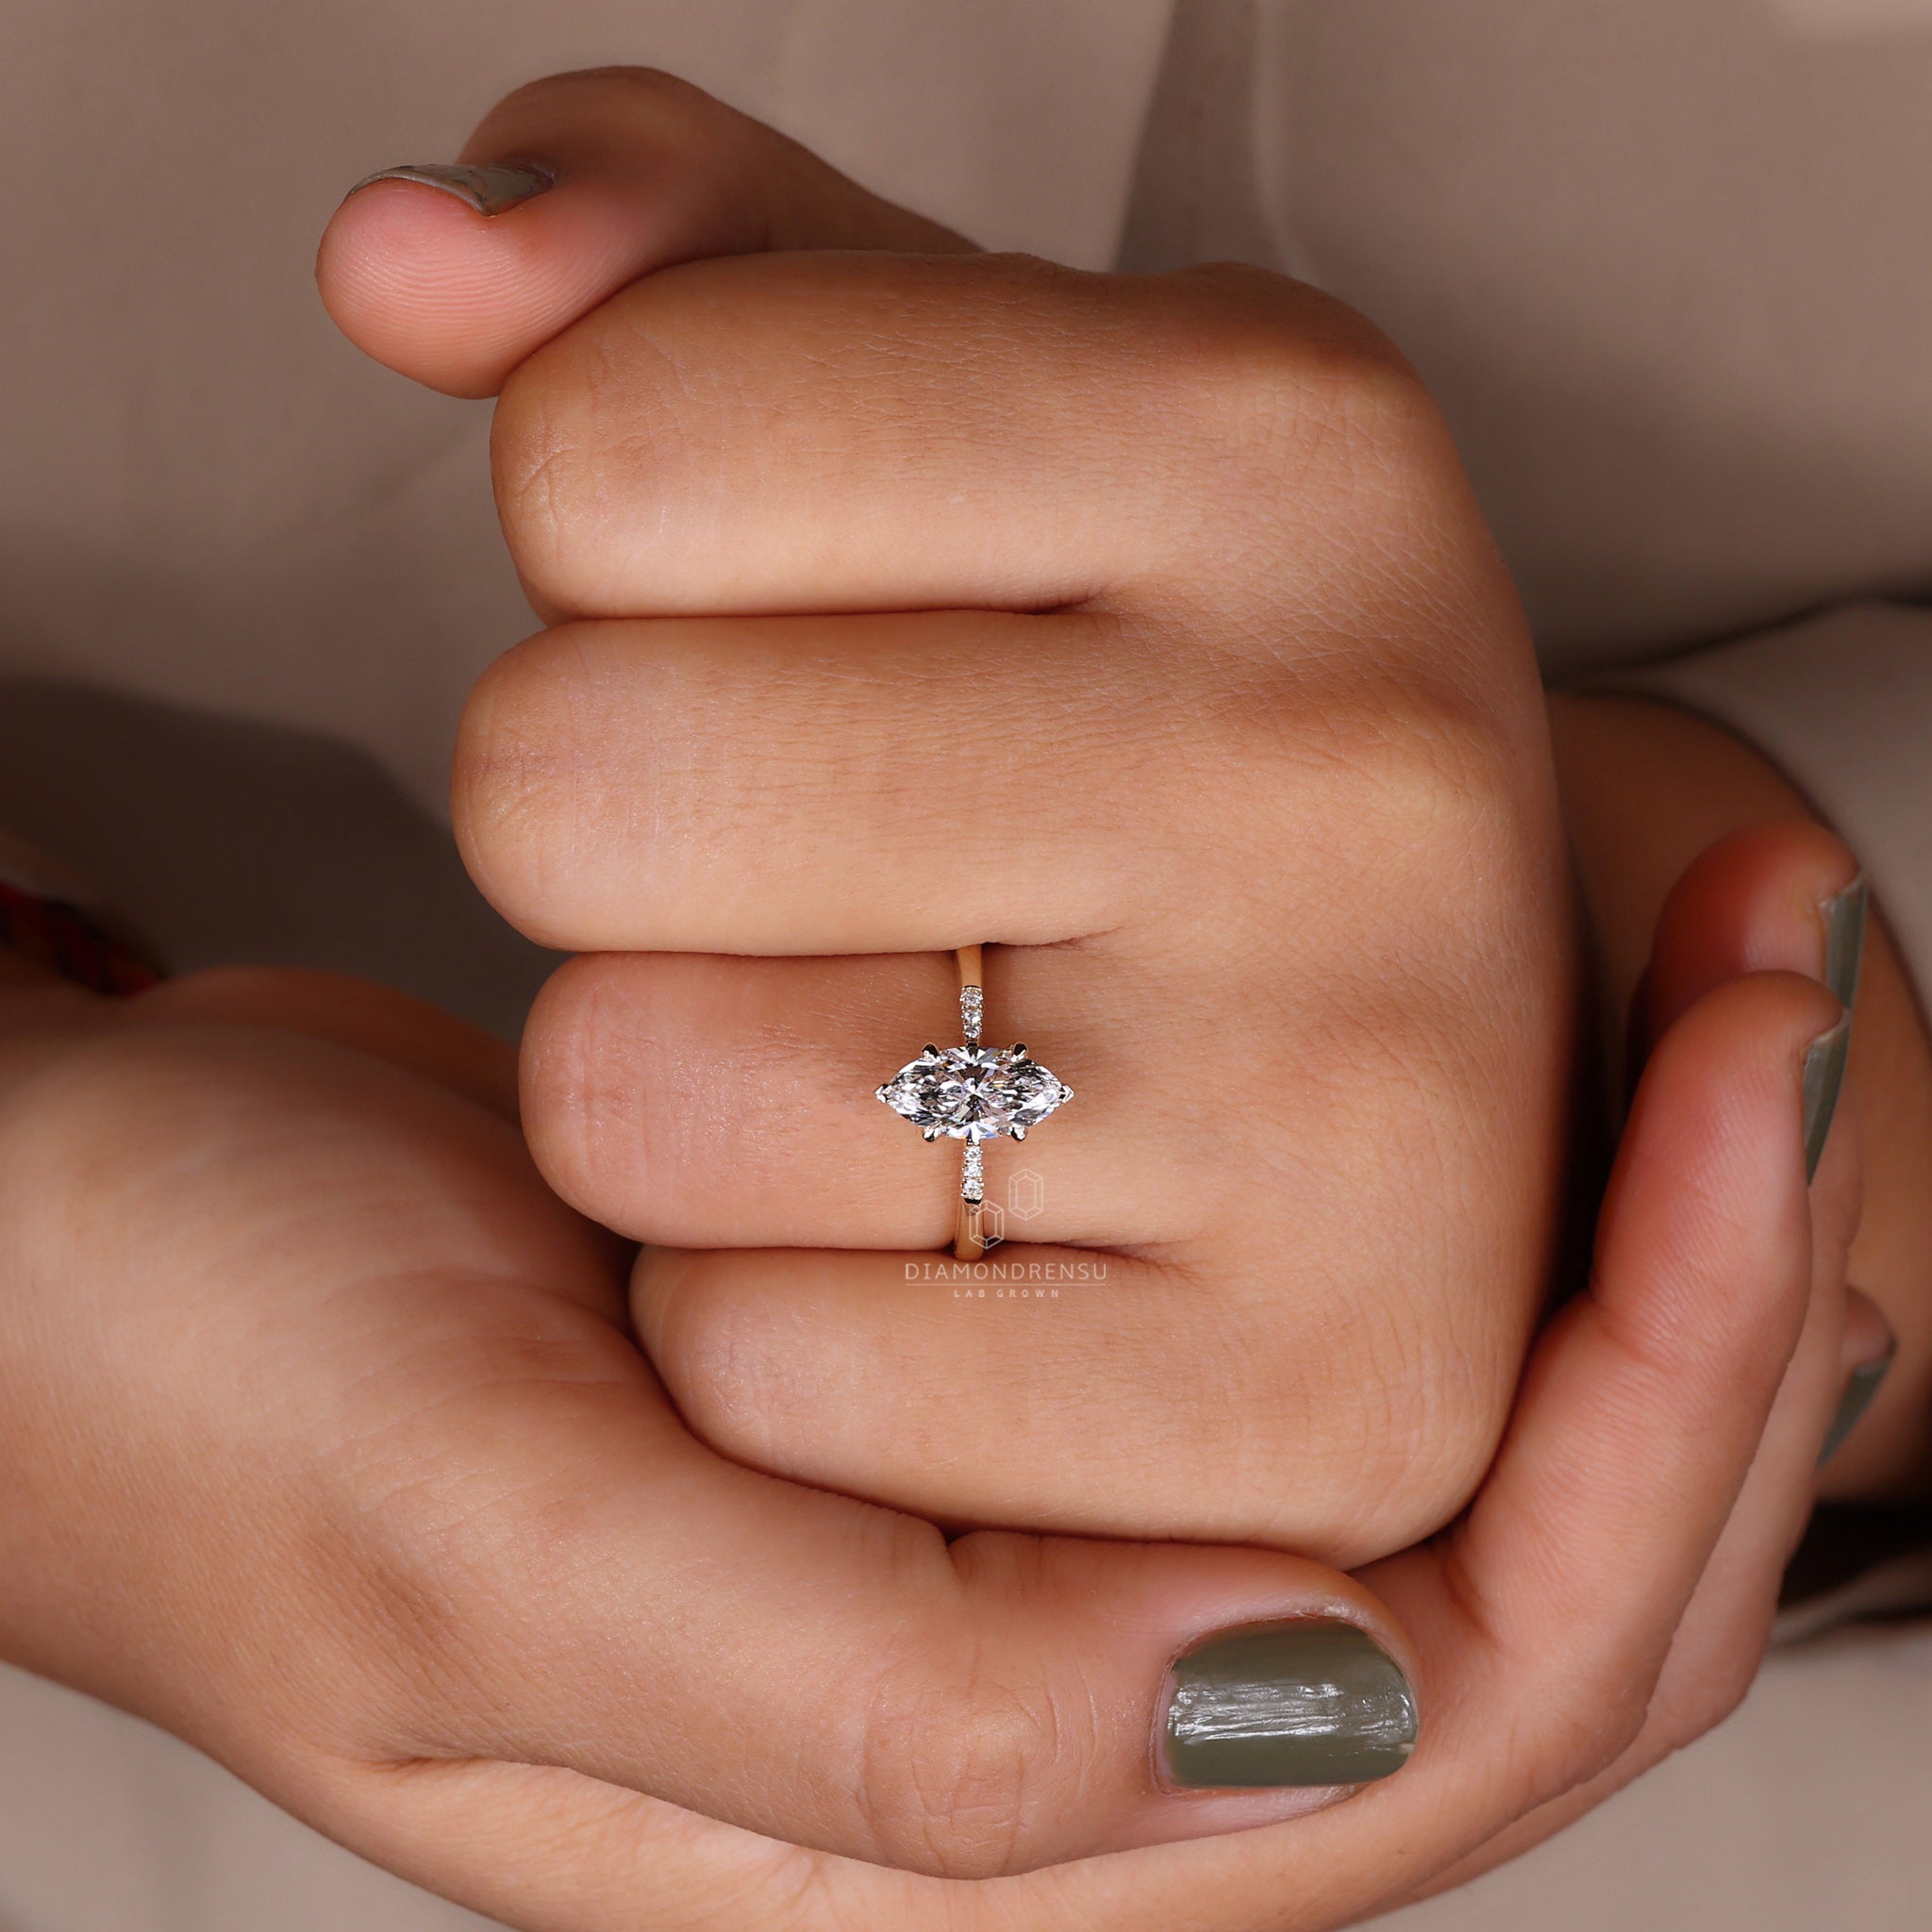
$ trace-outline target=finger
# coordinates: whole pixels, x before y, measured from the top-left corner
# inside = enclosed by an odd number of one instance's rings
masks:
[[[1539,1806],[1402,1899],[1407,1905],[1463,1885],[1517,1858],[1556,1835],[1726,1719],[1747,1694],[1766,1653],[1785,1567],[1810,1514],[1817,1439],[1833,1394],[1831,1310],[1838,1297],[1817,1296],[1769,1421],[1759,1451],[1723,1534],[1670,1641],[1669,1651],[1634,1737],[1599,1770]]]
[[[1079,1079],[1074,1098],[1020,1146],[986,1149],[987,1184],[1008,1238],[987,1268],[935,1264],[957,1210],[960,1143],[924,1141],[874,1096],[873,1082],[917,1040],[954,1024],[952,963],[938,955],[798,961],[658,955],[585,957],[561,969],[539,999],[525,1042],[525,1115],[539,1164],[565,1198],[596,1220],[657,1245],[633,1283],[638,1330],[686,1419],[711,1446],[750,1467],[944,1520],[1083,1534],[1251,1541],[1346,1563],[1408,1542],[1452,1514],[1486,1465],[1524,1345],[1520,1327],[1492,1316],[1494,1284],[1525,1260],[1510,1189],[1496,1185],[1500,1141],[1424,1128],[1409,1110],[1453,1120],[1452,1050],[1392,1069],[1318,1011],[1292,1026],[1282,1057],[1226,1030],[1224,1012],[1287,996],[1227,973],[1187,991],[1093,948],[991,952],[990,1013],[1024,1022],[1031,1056]],[[1413,1227],[1441,1195],[1464,1204],[1456,1243],[1420,1263]],[[1108,1427],[1094,1430],[1071,1403],[1106,1363]],[[1368,1224],[1332,1206],[1367,1184],[1390,1211]],[[1335,1371],[1336,1356],[1382,1364],[1370,1381]],[[1253,1091],[1254,1106],[1216,1117],[1216,1094]],[[1269,1110],[1267,1093],[1294,1095],[1291,1121]]]
[[[1486,1591],[1491,1616],[1514,1621],[1556,1611],[1571,1626],[1614,1623],[1613,1603],[1629,1605],[1628,1626],[1652,1633],[1675,1622],[1658,1612],[1688,1598],[1733,1507],[1797,1342],[1811,1296],[1811,1240],[1803,1166],[1803,1058],[1838,1021],[1839,1006],[1816,984],[1770,974],[1737,981],[1707,995],[1660,1041],[1643,1078],[1607,1203],[1592,1291],[1564,1314],[1537,1360],[1498,1469],[1463,1533],[1462,1560],[1470,1571],[1519,1579],[1524,1591]],[[1671,1561],[1652,1556],[1588,1604],[1576,1585],[1601,1592],[1622,1552],[1656,1542],[1657,1499],[1672,1496],[1677,1529]],[[1560,1607],[1536,1586],[1569,1573]],[[1554,1510],[1555,1493],[1574,1486],[1581,1504]],[[1631,1482],[1642,1433],[1646,1480]]]
[[[641,1337],[689,1424],[707,1443],[746,1466],[959,1525],[987,1524],[1090,1536],[1227,1541],[1301,1551],[1341,1568],[1415,1541],[1447,1520],[1480,1479],[1517,1355],[1499,1336],[1469,1348],[1404,1332],[1390,1310],[1362,1311],[1341,1283],[1309,1285],[1291,1254],[1264,1274],[1207,1274],[1131,1257],[1008,1241],[976,1264],[925,1253],[843,1257],[807,1250],[645,1251],[634,1278],[634,1317]],[[1379,1357],[1387,1374],[1363,1386],[1336,1376],[1315,1337]],[[1409,1311],[1415,1328],[1439,1316]]]
[[[1820,977],[1840,999],[1857,1002],[1836,1106],[1820,1111],[1820,1127],[1828,1129],[1812,1191],[1814,1246],[1833,1294],[1850,1274],[1876,1296],[1851,1291],[1840,1383],[1847,1422],[1860,1426],[1855,1446],[1832,1457],[1824,1494],[1857,1496],[1890,1479],[1923,1412],[1927,1328],[1915,1223],[1897,1209],[1924,1192],[1907,1152],[1918,1141],[1896,1096],[1916,1089],[1896,1084],[1902,1043],[1919,1034],[1909,982],[1852,853],[1835,836],[1813,824],[1782,824],[1751,828],[1720,842],[1692,865],[1667,902],[1659,921],[1648,1001],[1654,1016],[1696,992],[1703,978],[1753,965],[1777,965]]]
[[[1444,1552],[1454,1615],[1429,1620],[1420,1599],[1432,1585],[1426,1561],[1406,1557],[1366,1572],[1418,1628],[1424,1655],[1449,1672],[1457,1641],[1479,1631],[1490,1667],[1457,1677],[1450,1692],[1472,1736],[1491,1725],[1512,1738],[1513,1772],[1542,1803],[1598,1774],[1638,1736],[1675,1630],[1736,1505],[1796,1349],[1811,1301],[1812,1270],[1803,1153],[1802,1058],[1840,1010],[1822,987],[1785,975],[1754,975],[1709,993],[1660,1041],[1640,1088],[1605,1208],[1592,1291],[1562,1312],[1534,1357],[1492,1476]],[[1455,1746],[1441,1742],[1439,1762],[1448,1774]]]
[[[1896,1358],[1900,1345],[1899,1338],[1882,1307],[1859,1288],[1847,1285],[1840,1358],[1840,1400],[1819,1453],[1818,1467],[1830,1463],[1847,1436],[1863,1416]]]
[[[752,1467],[941,1519],[1083,1534],[1253,1541],[1345,1563],[1407,1544],[1454,1513],[1485,1467],[1521,1360],[1531,1294],[1498,1314],[1497,1285],[1537,1266],[1520,1217],[1534,1195],[1535,1124],[1462,1134],[1455,1039],[1394,1063],[1373,1044],[1391,979],[1373,946],[1353,962],[1364,984],[1301,994],[1265,961],[1176,978],[1170,959],[1107,941],[988,953],[989,1016],[1076,1091],[1024,1143],[984,1148],[986,1186],[1007,1240],[988,1268],[935,1266],[932,1251],[950,1237],[961,1176],[958,1141],[925,1143],[873,1092],[913,1043],[957,1024],[953,962],[938,954],[794,961],[673,955],[587,956],[559,970],[540,997],[525,1038],[525,1120],[545,1177],[582,1212],[659,1247],[637,1272],[633,1307],[641,1338],[686,1419],[712,1447]],[[1267,1004],[1286,1023],[1273,1050],[1224,1017]],[[1108,1427],[1095,1430],[1069,1402],[1106,1365]],[[1419,1241],[1443,1198],[1459,1205],[1454,1243]],[[1365,1222],[1334,1207],[1367,1186],[1387,1211]],[[1372,1379],[1338,1371],[1336,1358],[1379,1364]],[[1312,909],[1303,933],[1318,945],[1325,914]]]
[[[966,608],[1034,609],[1073,605],[1240,608],[1268,627],[1244,633],[1258,656],[1319,617],[1358,650],[1396,654],[1416,633],[1491,636],[1509,601],[1445,426],[1407,365],[1370,325],[1323,294],[1261,272],[1224,265],[1143,278],[1080,275],[1026,258],[816,252],[693,262],[632,284],[521,365],[504,388],[492,432],[499,510],[514,558],[541,607],[579,617]],[[1393,591],[1363,621],[1362,556],[1396,557],[1445,604],[1418,608]]]
[[[453,794],[458,834],[472,873],[497,908],[527,933],[568,949],[841,954],[1052,943],[1138,925],[1186,963],[1211,931],[1234,949],[1293,926],[1312,952],[1324,928],[1343,958],[1382,932],[1432,946],[1511,953],[1471,971],[1522,973],[1515,943],[1545,883],[1510,821],[1490,808],[1493,766],[1507,748],[1424,688],[1400,698],[1322,661],[1232,669],[1196,637],[1127,638],[1107,618],[925,612],[850,618],[678,620],[575,625],[533,638],[492,665],[472,695],[460,726]],[[1466,894],[1457,926],[1380,916],[1391,908],[1435,908],[1445,868]],[[1427,962],[1364,961],[1360,991],[1390,984]]]
[[[1178,865],[1156,818],[1141,848],[1120,838],[1126,808],[1112,764],[1158,702],[1158,675],[1105,666],[1106,648],[1088,619],[989,619],[932,614],[852,620],[668,622],[570,626],[528,641],[486,672],[464,710],[453,791],[460,841],[482,888],[513,922],[569,936],[572,948],[783,952],[914,951],[982,941],[1058,941],[1114,925]],[[1091,723],[1067,718],[1060,678],[1091,676]],[[991,819],[1000,864],[976,864]],[[967,781],[958,804],[947,798],[954,773]]]
[[[586,956],[560,970],[539,998],[525,1040],[525,1119],[545,1177],[591,1218],[655,1244],[726,1252],[650,1256],[634,1283],[639,1331],[687,1420],[712,1447],[754,1468],[942,1519],[1084,1534],[1253,1541],[1344,1563],[1409,1542],[1455,1513],[1486,1465],[1520,1363],[1533,1291],[1500,1302],[1498,1283],[1536,1277],[1536,1123],[1465,1134],[1453,1026],[1433,1049],[1392,1060],[1376,1038],[1383,1000],[1421,977],[1364,945],[1352,959],[1361,984],[1300,992],[1264,958],[1189,975],[1113,941],[988,953],[990,1015],[1075,1087],[1074,1098],[1020,1145],[984,1149],[988,1188],[1008,1241],[989,1268],[936,1269],[931,1253],[950,1233],[961,1175],[958,1142],[924,1143],[872,1091],[916,1042],[956,1024],[952,962],[937,954],[799,961],[658,955]],[[1069,1402],[1106,1363],[1108,1426],[1095,1430]],[[1224,1016],[1266,1007],[1286,1023],[1272,1049]],[[1418,1240],[1446,1199],[1458,1205],[1454,1243]],[[1365,1186],[1387,1210],[1365,1222],[1334,1207]],[[1325,920],[1359,894],[1311,906],[1303,935],[1319,945]],[[1338,1370],[1337,1358],[1380,1365],[1368,1379]]]
[[[1789,821],[1750,827],[1720,840],[1693,861],[1669,895],[1658,917],[1644,994],[1646,1032],[1653,1038],[1710,989],[1740,974],[1762,971],[1793,971],[1816,979],[1848,1008],[1857,993],[1869,894],[1856,857],[1842,840],[1821,825]]]
[[[961,1142],[946,1137],[929,1144],[875,1094],[924,1041],[958,1031],[957,977],[946,955],[920,954],[774,961],[679,954],[585,955],[559,969],[540,995],[525,1036],[525,1080],[532,1147],[551,1184],[582,1210],[639,1239],[669,1246],[933,1249],[951,1240],[960,1182]],[[1105,1042],[1141,1039],[1156,998],[1138,995],[1131,964],[1070,949],[991,957],[991,999],[1005,1032],[1024,1013],[1034,1061],[1082,1067],[1082,1089],[1052,1117],[1052,1132],[991,1149],[988,1166],[999,1190],[1020,1169],[1041,1175],[1038,1208],[1013,1236],[1074,1244],[1169,1241],[1196,1232],[1227,1194],[1209,1154],[1189,1137],[1208,1124],[1182,1096],[1158,1131],[1141,1129],[1115,1089],[1138,1077]]]
[[[1717,841],[1690,864],[1669,894],[1658,916],[1638,1018],[1641,1039],[1654,1038],[1707,991],[1735,975],[1760,971],[1790,971],[1815,978],[1846,1008],[1848,1027],[1860,982],[1870,896],[1855,855],[1835,834],[1813,823],[1781,822],[1747,828]],[[1848,1036],[1841,1036],[1837,1050],[1819,1056],[1819,1103],[1812,1115],[1814,1143],[1807,1152],[1817,1177],[1812,1197],[1813,1245],[1821,1276],[1835,1294],[1843,1282],[1845,1257],[1858,1224],[1863,1190],[1862,1137],[1856,1106],[1847,1104]]]
[[[797,961],[673,954],[581,956],[552,975],[532,1012],[525,1046],[525,1112],[533,1148],[552,1185],[581,1210],[642,1241],[690,1247],[933,1248],[949,1239],[962,1166],[958,1140],[926,1141],[876,1091],[924,1043],[957,1029],[958,993],[947,956],[924,953]],[[981,1148],[993,1203],[1009,1218],[1008,1238],[1099,1247],[1175,1249],[1238,1224],[1258,1248],[1283,1239],[1274,1266],[1307,1261],[1324,1208],[1350,1178],[1390,1208],[1478,1188],[1499,1153],[1422,1145],[1427,1136],[1452,1141],[1460,1108],[1453,1067],[1392,1068],[1361,1045],[1378,1012],[1374,986],[1329,982],[1304,1000],[1278,986],[1273,966],[1162,978],[1163,959],[1108,939],[1073,946],[988,952],[989,1015],[1001,1041],[1024,1032],[1028,1059],[1061,1075],[1073,1093],[1020,1144],[1003,1138]],[[1278,1045],[1229,1030],[1224,1017],[1273,995],[1286,1028]],[[1354,1231],[1361,1270],[1373,1269],[1374,1231]],[[1486,1221],[1472,1208],[1461,1237],[1474,1241]],[[1222,1097],[1253,1090],[1252,1101],[1231,1113]],[[1405,1178],[1405,1163],[1425,1156],[1430,1173]],[[1533,1129],[1498,1129],[1511,1148]]]
[[[344,1758],[396,1767],[492,1761],[558,1766],[767,1835],[902,1869],[976,1877],[1290,1817],[1326,1802],[1364,1774],[1344,1751],[1312,1758],[1305,1784],[1250,1792],[1174,1792],[1157,1779],[1153,1757],[1171,1658],[1232,1625],[1343,1619],[1372,1632],[1381,1658],[1400,1652],[1400,1639],[1366,1591],[1311,1563],[1257,1553],[977,1535],[948,1541],[928,1525],[736,1470],[691,1442],[660,1405],[608,1396],[587,1424],[554,1401],[507,1406],[498,1388],[470,1414],[442,1404],[440,1453],[481,1471],[472,1435],[487,1432],[491,1451],[481,1538],[441,1539],[439,1574],[410,1574],[428,1595],[438,1680],[465,1687],[454,1710],[441,1698],[344,1740]],[[546,1500],[504,1508],[505,1442],[525,1445]],[[1274,1686],[1277,1702],[1317,1697],[1307,1678]]]
[[[1804,1328],[1737,1501],[1675,1630],[1641,1724],[1626,1749],[1592,1776],[1534,1811],[1440,1876],[1422,1895],[1461,1884],[1524,1854],[1721,1723],[1739,1706],[1756,1679],[1772,1632],[1785,1571],[1811,1513],[1820,1452],[1850,1371],[1883,1355],[1892,1344],[1889,1324],[1868,1297],[1844,1288],[1838,1255],[1814,1249],[1811,1293]]]
[[[871,194],[785,137],[669,75],[635,67],[559,75],[518,90],[491,111],[466,144],[455,169],[395,170],[353,191],[325,231],[317,266],[322,297],[339,325],[373,358],[438,390],[463,396],[490,395],[530,352],[638,276],[692,258],[772,250],[878,248],[919,253],[965,251],[970,245],[950,231]]]
[[[1688,867],[1660,910],[1638,1022],[1645,1037],[1654,1037],[1705,992],[1734,975],[1758,971],[1799,972],[1825,986],[1845,1008],[1847,1028],[1860,983],[1869,905],[1869,891],[1855,856],[1838,836],[1812,823],[1782,822],[1747,828],[1714,842]],[[1808,1158],[1815,1174],[1811,1198],[1812,1247],[1819,1291],[1831,1299],[1835,1320],[1841,1311],[1846,1263],[1862,1208],[1864,1172],[1862,1125],[1847,1074],[1849,1036],[1841,1033],[1835,1048],[1821,1052],[1814,1064],[1817,1090]]]

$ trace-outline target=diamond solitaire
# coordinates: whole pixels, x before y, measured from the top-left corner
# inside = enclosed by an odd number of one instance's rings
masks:
[[[930,1047],[876,1091],[879,1099],[921,1128],[928,1140],[944,1135],[975,1142],[1006,1135],[1023,1141],[1027,1131],[1072,1095],[1046,1068],[1025,1057],[1024,1047],[1004,1050],[968,1045],[941,1050]]]
[[[1028,1131],[1074,1095],[1046,1067],[1028,1058],[1024,1043],[1008,1049],[989,1048],[980,1043],[983,1007],[981,947],[959,948],[960,1010],[964,1045],[943,1049],[931,1044],[876,1091],[876,1098],[919,1127],[927,1141],[945,1136],[966,1141],[955,1256],[976,1259],[986,1252],[981,1227],[984,1194],[982,1141],[1005,1136],[1023,1141]]]

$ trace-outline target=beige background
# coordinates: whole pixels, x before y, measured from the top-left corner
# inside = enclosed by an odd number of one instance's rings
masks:
[[[429,395],[368,364],[336,336],[312,293],[312,252],[332,207],[351,183],[390,161],[449,158],[495,97],[543,73],[621,60],[666,65],[801,134],[850,167],[992,242],[1102,266],[1114,246],[1140,115],[1165,25],[1161,0],[1065,6],[1009,0],[295,0],[265,8],[248,0],[10,0],[0,94],[8,155],[0,231],[7,361],[0,373],[0,671],[61,675],[335,733],[368,748],[423,804],[441,810],[451,721],[481,665],[532,626],[494,541],[482,458],[488,409]]]

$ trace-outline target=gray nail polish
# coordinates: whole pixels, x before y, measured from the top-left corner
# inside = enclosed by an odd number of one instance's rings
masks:
[[[1802,1078],[1803,1105],[1803,1134],[1808,1180],[1814,1176],[1827,1140],[1842,1083],[1851,1035],[1851,1017],[1848,1012],[1827,1032],[1810,1043],[1804,1058]]]
[[[554,175],[532,164],[491,163],[488,164],[405,164],[384,169],[362,179],[350,191],[351,194],[382,180],[404,180],[436,188],[456,196],[481,215],[495,216],[549,190],[554,184]]]
[[[1877,1360],[1857,1366],[1852,1372],[1818,1457],[1818,1466],[1822,1468],[1833,1456],[1858,1422],[1889,1373],[1896,1357],[1896,1341]]]
[[[1841,1004],[1850,1009],[1857,989],[1870,895],[1868,883],[1862,873],[1844,891],[1821,904],[1825,938],[1824,983]]]
[[[1361,1629],[1347,1623],[1312,1619],[1252,1625],[1212,1638],[1177,1660],[1164,1726],[1166,1765],[1173,1782],[1185,1787],[1261,1788],[1359,1784],[1388,1776],[1406,1763],[1417,1737],[1417,1712],[1409,1684],[1393,1659]]]

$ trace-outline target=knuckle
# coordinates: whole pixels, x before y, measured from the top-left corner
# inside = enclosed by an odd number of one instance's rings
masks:
[[[608,1225],[637,1228],[651,1219],[650,1178],[658,1166],[644,1139],[647,1115],[640,1111],[641,1072],[651,1058],[647,1010],[626,992],[625,961],[587,954],[561,966],[541,991],[527,1022],[523,1057],[524,1118],[528,1145],[545,1180],[565,1202]]]
[[[729,1251],[693,1251],[678,1257],[672,1284],[653,1283],[642,1326],[647,1352],[695,1435],[708,1445],[750,1466],[774,1472],[787,1465],[789,1452],[824,1428],[824,1405],[811,1367],[814,1337],[808,1312],[750,1286]]]
[[[492,482],[506,543],[532,592],[564,614],[626,614],[621,586],[636,583],[643,558],[675,554],[675,538],[658,525],[703,513],[721,461],[720,425],[744,402],[734,383],[733,338],[711,313],[705,284],[685,280],[667,290],[650,278],[609,300],[527,358],[503,385],[491,431]]]
[[[1187,353],[1171,362],[1190,412],[1210,429],[1200,444],[1223,474],[1231,456],[1239,467],[1230,481],[1247,494],[1257,478],[1277,482],[1289,466],[1305,477],[1312,465],[1324,491],[1343,486],[1358,500],[1413,489],[1413,473],[1437,462],[1445,444],[1440,416],[1421,378],[1374,325],[1339,301],[1269,273],[1237,264],[1213,264],[1177,277],[1188,286]]]
[[[1654,1678],[1608,1686],[1597,1699],[1573,1690],[1567,1698],[1553,1701],[1541,1717],[1534,1740],[1524,1745],[1519,1780],[1531,1800],[1524,1809],[1555,1800],[1598,1778],[1632,1748],[1645,1729]]]
[[[1665,1748],[1672,1751],[1689,1745],[1728,1719],[1743,1703],[1756,1679],[1762,1652],[1761,1639],[1757,1644],[1745,1646],[1740,1654],[1718,1658],[1679,1712],[1674,1708],[1665,1728]]]
[[[1037,1822],[1054,1814],[1054,1793],[1065,1788],[1082,1727],[1069,1723],[1062,1702],[1046,1682],[1014,1683],[980,1647],[969,1645],[964,1657],[937,1672],[925,1660],[891,1669],[877,1682],[869,1711],[858,1796],[863,1829],[887,1863],[951,1878],[995,1876],[1024,1862]]]
[[[632,749],[621,724],[599,716],[599,669],[594,643],[582,627],[567,627],[528,640],[491,664],[473,690],[460,721],[453,767],[452,810],[458,843],[480,891],[532,938],[567,947],[569,937],[545,925],[545,917],[571,903],[581,858],[594,844],[610,808],[609,769]]]
[[[636,64],[609,64],[559,72],[522,85],[504,97],[490,112],[476,137],[479,143],[514,139],[532,124],[556,125],[566,142],[580,143],[587,138],[636,136],[634,117],[641,112],[652,125],[671,122],[667,133],[695,118],[735,120],[742,118],[693,83],[667,71]]]
[[[579,609],[585,603],[600,505],[608,503],[626,439],[614,418],[614,391],[621,377],[615,360],[604,350],[608,323],[600,311],[527,358],[504,384],[491,425],[491,468],[498,512],[507,545],[530,589],[561,609]],[[632,366],[622,375],[634,393],[640,372]]]
[[[1447,903],[1443,879],[1470,874],[1480,885],[1501,851],[1520,841],[1515,805],[1524,789],[1511,737],[1486,698],[1447,679],[1391,670],[1380,675],[1361,661],[1302,660],[1269,666],[1232,688],[1226,714],[1208,747],[1223,784],[1239,788],[1257,838],[1266,850],[1296,852],[1297,873],[1329,862],[1359,873],[1372,853],[1397,899],[1400,881],[1438,884],[1406,902],[1424,907]]]
[[[1744,1702],[1758,1675],[1775,1617],[1778,1578],[1774,1574],[1745,1594],[1712,1637],[1696,1645],[1694,1657],[1674,1657],[1651,1717],[1659,1757],[1688,1746],[1727,1720]]]

